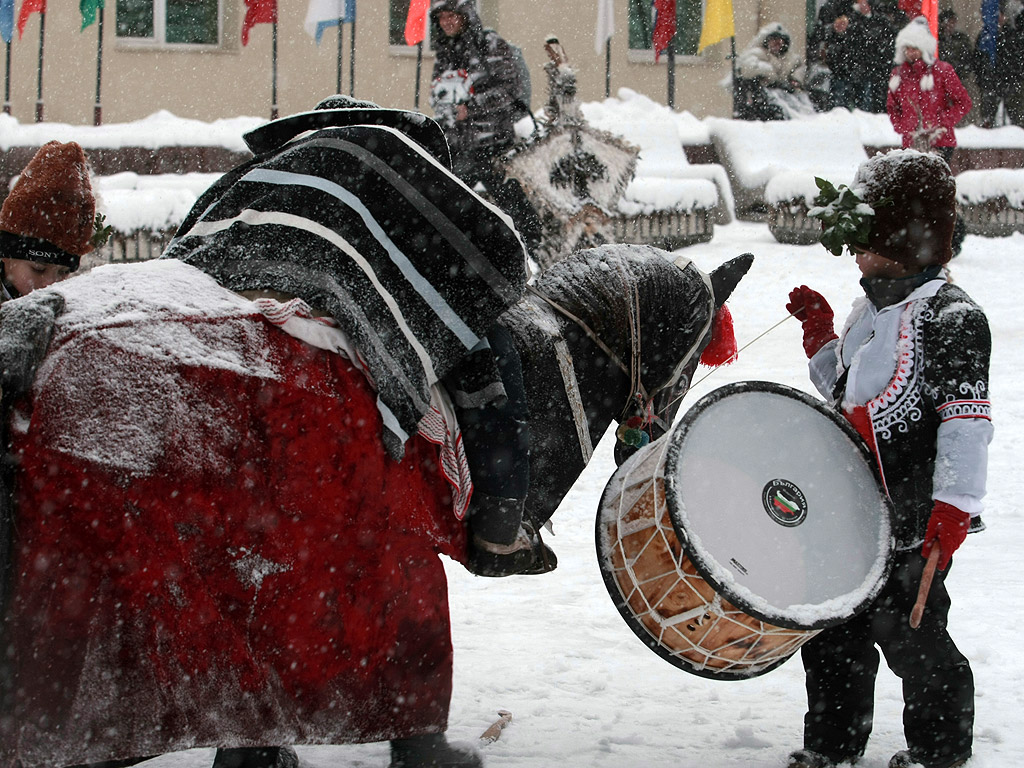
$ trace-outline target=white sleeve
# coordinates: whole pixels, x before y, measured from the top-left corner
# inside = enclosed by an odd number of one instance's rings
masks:
[[[831,403],[834,399],[834,391],[838,378],[838,357],[839,343],[838,339],[833,339],[824,345],[808,362],[811,381],[824,399]]]
[[[933,499],[946,502],[974,516],[982,512],[981,498],[985,496],[988,446],[992,438],[993,426],[990,420],[979,418],[964,418],[946,421],[939,425],[937,440],[935,465],[933,477]]]

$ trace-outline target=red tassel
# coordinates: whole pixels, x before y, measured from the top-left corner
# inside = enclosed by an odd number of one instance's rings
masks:
[[[712,336],[710,341],[702,352],[700,360],[701,364],[710,367],[716,367],[731,363],[737,359],[738,352],[732,316],[727,306],[723,304],[714,317],[712,327]]]

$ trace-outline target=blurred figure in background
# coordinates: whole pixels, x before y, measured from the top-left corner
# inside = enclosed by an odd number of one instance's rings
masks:
[[[806,101],[808,111],[813,111],[813,107],[803,90],[805,71],[803,58],[792,49],[790,33],[781,23],[773,22],[763,27],[736,59],[736,118],[748,120],[786,120],[787,112],[780,94],[801,94]]]

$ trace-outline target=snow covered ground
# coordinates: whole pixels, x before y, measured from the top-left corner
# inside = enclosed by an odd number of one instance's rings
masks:
[[[448,561],[455,656],[455,682],[448,736],[454,740],[474,743],[502,708],[511,711],[514,719],[498,741],[482,748],[488,768],[781,768],[789,751],[800,746],[804,701],[802,668],[798,657],[760,678],[736,682],[702,679],[668,664],[645,647],[620,618],[602,582],[595,554],[594,527],[601,492],[614,469],[611,433],[599,445],[593,461],[553,518],[556,535],[548,540],[559,556],[559,569],[548,575],[499,580],[476,578]],[[952,634],[972,663],[978,685],[975,754],[968,768],[1003,768],[1024,764],[1024,731],[1019,725],[1024,669],[1015,621],[1024,614],[1024,572],[1017,568],[1024,550],[1024,482],[1019,471],[1019,454],[1024,448],[1024,402],[1019,383],[1024,377],[1024,317],[1018,308],[1024,235],[1003,239],[967,238],[963,252],[952,264],[952,276],[987,310],[994,338],[991,384],[996,434],[991,451],[985,532],[970,537],[958,555],[948,582],[954,604],[950,621]],[[765,225],[741,222],[716,228],[713,242],[683,251],[707,271],[740,252],[754,252],[755,264],[730,301],[741,347],[783,319],[788,289],[803,282],[826,294],[840,321],[859,290],[852,258],[831,256],[820,246],[793,247],[776,243]],[[683,410],[708,391],[735,380],[770,380],[813,392],[807,380],[798,322],[789,320],[742,351],[739,361],[710,375],[690,393]],[[877,686],[875,731],[860,767],[883,768],[893,753],[903,747],[899,681],[883,667]],[[387,744],[299,748],[300,757],[312,768],[384,768],[388,763]],[[208,768],[213,751],[197,750],[155,759],[151,768]]]
[[[798,658],[753,681],[729,682],[699,678],[671,666],[646,648],[621,619],[603,585],[595,554],[594,527],[601,492],[614,469],[611,434],[598,446],[594,459],[554,517],[555,534],[549,541],[560,559],[554,574],[498,580],[477,578],[448,562],[455,656],[455,684],[448,735],[454,740],[473,742],[504,708],[514,719],[498,741],[482,748],[489,768],[733,768],[781,768],[789,751],[800,746],[804,705],[802,669]],[[1024,615],[1024,574],[1015,567],[1024,549],[1023,485],[1016,453],[1024,450],[1024,400],[1017,384],[1024,378],[1024,317],[1018,309],[1024,234],[1005,239],[967,238],[963,252],[952,264],[953,277],[987,310],[994,338],[991,386],[996,433],[990,459],[987,532],[970,537],[957,557],[948,585],[953,597],[952,634],[973,665],[977,684],[976,754],[968,768],[1001,768],[1024,765],[1024,733],[1017,721],[1024,682],[1023,643],[1014,632],[1015,618]],[[684,250],[705,271],[746,250],[755,253],[755,264],[730,301],[740,345],[752,341],[784,318],[789,288],[804,282],[827,295],[840,322],[859,291],[853,259],[832,257],[821,246],[788,246],[777,243],[763,224],[738,222],[716,227],[713,242]],[[742,351],[738,363],[713,373],[692,390],[682,410],[706,392],[733,381],[758,379],[782,383],[810,392],[798,323],[790,319]],[[901,728],[901,695],[897,679],[883,669],[877,687],[875,733],[861,767],[884,768],[891,754],[904,747]],[[299,748],[300,757],[311,768],[384,768],[388,763],[387,744]],[[54,138],[95,141],[86,147],[137,143],[112,127],[102,137],[82,128],[36,137],[20,133],[41,129],[13,125],[0,118],[0,147]],[[209,768],[213,750],[194,750],[153,759],[150,768]],[[873,128],[880,135],[874,145],[886,145],[882,123],[858,116],[862,137]],[[233,142],[252,124],[224,125]],[[1018,146],[1020,128],[1000,129],[1010,145]],[[976,128],[961,132],[962,144],[977,141]],[[160,113],[152,118],[151,134],[167,121]],[[678,130],[707,130],[691,121]]]

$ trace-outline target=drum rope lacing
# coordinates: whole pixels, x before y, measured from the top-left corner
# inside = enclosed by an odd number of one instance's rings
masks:
[[[650,465],[661,466],[667,445],[625,473],[620,488],[635,491],[642,488],[641,497],[652,493],[655,507],[651,516],[624,523],[633,503],[622,490],[618,495],[612,518],[618,531],[612,546],[618,550],[622,565],[614,568],[626,574],[631,589],[627,590],[617,575],[615,581],[624,605],[629,605],[632,621],[657,643],[661,649],[685,668],[751,676],[785,661],[821,630],[792,630],[757,621],[737,607],[727,605],[717,590],[709,599],[697,585],[707,585],[700,573],[690,574],[682,568],[682,559],[686,559],[686,538],[679,539],[674,527],[665,528],[661,522],[663,514],[659,503],[665,498],[655,490],[656,482],[650,471]],[[672,553],[673,549],[667,537],[684,544],[680,556],[672,555],[670,572],[639,573],[636,567],[648,565],[643,554],[658,541],[661,551]],[[658,605],[667,594],[679,598],[678,589],[683,589],[693,607],[674,615],[662,615]],[[641,534],[646,528],[651,531],[650,537],[640,550],[630,553],[625,550],[624,538]],[[664,577],[674,572],[677,586],[664,590]],[[660,586],[650,594],[642,586],[649,581]],[[645,609],[639,612],[632,602],[639,596]],[[644,620],[645,616],[656,625],[657,631]],[[633,475],[640,476],[640,482],[633,482]]]

